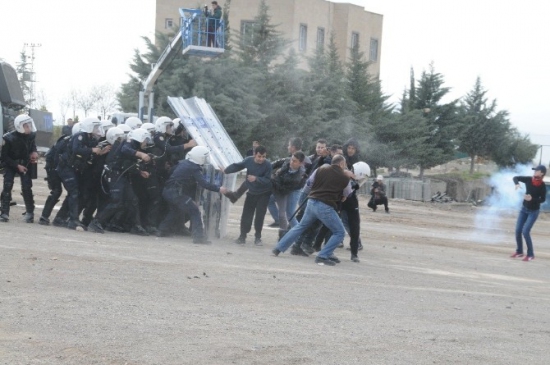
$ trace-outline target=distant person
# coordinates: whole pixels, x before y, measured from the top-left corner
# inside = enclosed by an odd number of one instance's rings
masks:
[[[367,205],[375,212],[378,205],[384,205],[385,209],[385,212],[389,214],[388,199],[386,193],[386,186],[383,181],[384,179],[382,175],[378,175],[376,179],[371,186],[371,198]]]
[[[216,30],[219,26],[222,15],[222,8],[218,5],[217,1],[211,1],[212,8],[210,11],[205,5],[204,13],[207,19],[207,47],[217,47],[216,42]]]
[[[66,126],[65,124],[62,128],[62,135],[69,136],[72,134],[72,128],[74,124],[74,122],[72,118],[68,118],[66,121]]]
[[[257,141],[253,141],[252,144],[252,148],[248,149],[246,153],[246,157],[253,156],[255,148],[259,146],[261,144]]]
[[[525,193],[522,207],[518,215],[515,232],[517,247],[515,253],[510,256],[513,258],[519,258],[524,256],[523,249],[522,234],[525,239],[527,250],[527,256],[523,257],[523,261],[530,261],[535,259],[532,241],[530,234],[532,228],[538,217],[540,210],[540,205],[546,201],[546,187],[543,181],[546,172],[546,168],[543,164],[533,168],[534,172],[533,176],[514,176],[513,179],[516,190],[520,188],[519,182],[525,183]]]

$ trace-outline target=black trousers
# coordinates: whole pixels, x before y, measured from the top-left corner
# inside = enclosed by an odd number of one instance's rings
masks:
[[[357,197],[354,193],[344,201],[341,208],[342,214],[347,214],[347,218],[349,227],[350,242],[351,254],[357,256],[358,252],[359,239],[360,233],[360,222],[359,205]]]
[[[373,196],[369,201],[368,203],[368,207],[374,210],[376,210],[376,206],[379,205],[384,205],[386,211],[388,211],[389,210],[388,205],[388,198],[385,196],[382,197],[376,200]]]
[[[271,191],[261,194],[255,195],[247,193],[242,212],[240,229],[241,231],[241,236],[246,236],[250,232],[253,220],[254,218],[255,238],[261,238],[261,234],[269,200],[271,195]]]

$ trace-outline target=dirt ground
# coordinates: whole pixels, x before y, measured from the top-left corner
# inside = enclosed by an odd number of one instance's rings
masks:
[[[474,227],[484,209],[461,204],[438,204],[390,201],[391,214],[370,211],[361,199],[362,239],[365,249],[359,252],[361,263],[352,263],[346,248],[335,251],[343,262],[334,267],[316,265],[313,258],[296,257],[286,253],[274,258],[270,253],[276,242],[276,230],[266,226],[272,221],[268,216],[264,228],[264,247],[256,247],[249,241],[244,247],[231,243],[237,236],[242,201],[233,206],[229,220],[229,237],[207,245],[193,245],[188,237],[159,238],[110,233],[102,235],[21,222],[22,205],[13,208],[10,223],[0,225],[0,364],[108,364],[113,365],[258,364],[550,364],[550,232],[549,217],[542,215],[533,230],[536,260],[527,263],[509,258],[514,249],[513,230],[516,212],[504,212],[483,235]],[[36,204],[42,205],[48,192],[42,179],[35,183]],[[15,198],[22,203],[17,182]]]

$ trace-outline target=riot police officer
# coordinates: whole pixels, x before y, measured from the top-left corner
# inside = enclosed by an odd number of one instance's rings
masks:
[[[74,134],[66,149],[60,157],[60,162],[56,169],[67,192],[69,212],[69,221],[67,226],[69,229],[84,230],[86,229],[79,219],[79,198],[80,194],[79,187],[79,175],[87,166],[88,162],[93,154],[98,155],[108,152],[98,147],[92,147],[97,144],[93,137],[101,137],[104,135],[100,120],[94,117],[90,117],[83,120],[80,124],[80,132]]]
[[[209,151],[207,147],[201,146],[197,146],[188,152],[185,160],[180,162],[175,168],[167,182],[162,194],[170,208],[169,213],[159,226],[159,232],[156,236],[166,236],[179,219],[188,214],[192,223],[193,243],[210,243],[205,236],[200,212],[197,205],[192,197],[196,194],[197,184],[206,189],[224,194],[227,192],[226,188],[207,182],[202,173],[202,165],[209,163]]]
[[[0,221],[5,222],[9,221],[11,194],[13,187],[15,175],[19,175],[21,181],[22,193],[26,210],[24,220],[28,223],[34,223],[34,212],[35,206],[32,191],[32,181],[30,171],[32,164],[37,164],[38,155],[35,141],[36,133],[36,128],[33,119],[27,115],[20,115],[15,118],[14,123],[15,131],[7,133],[3,136],[4,142],[2,148],[1,159],[5,166],[3,188],[0,198]]]

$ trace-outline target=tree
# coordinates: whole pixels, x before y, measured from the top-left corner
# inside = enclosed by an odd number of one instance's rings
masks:
[[[474,165],[476,156],[483,157],[489,157],[498,147],[504,138],[510,128],[510,123],[508,119],[508,113],[505,111],[496,111],[497,104],[495,100],[489,102],[486,96],[487,91],[483,89],[479,76],[473,88],[464,98],[459,109],[459,118],[461,126],[459,151],[467,153],[470,158],[470,174],[474,173]]]
[[[84,112],[84,117],[87,117],[89,111],[91,111],[96,103],[96,96],[90,91],[88,92],[77,92],[75,102],[76,100],[76,106],[81,110]]]
[[[93,101],[94,99],[94,105],[93,107],[99,114],[104,120],[108,114],[114,111],[118,105],[116,97],[116,91],[113,85],[109,84],[104,84],[102,85],[97,85],[92,87],[90,91],[90,96]]]
[[[238,37],[239,45],[237,53],[244,64],[248,66],[259,67],[263,72],[267,72],[274,61],[282,54],[286,47],[290,44],[289,41],[284,39],[281,32],[276,29],[277,25],[271,24],[271,18],[268,7],[265,0],[261,0],[259,6],[259,10],[250,27],[242,34]]]
[[[26,54],[25,50],[20,52],[20,62],[16,64],[16,71],[23,94],[25,101],[28,106],[32,106],[34,102],[33,96],[31,95],[32,89],[31,84],[33,81],[33,77],[32,73],[30,69],[31,65],[27,60],[28,56]]]
[[[532,143],[531,142],[528,135],[522,135],[516,128],[509,128],[507,132],[491,155],[492,160],[500,167],[512,167],[518,164],[530,164],[536,155],[539,146]]]
[[[413,109],[422,111],[423,115],[427,122],[426,138],[422,149],[415,158],[419,162],[420,172],[419,178],[423,178],[424,170],[449,161],[454,157],[457,142],[456,138],[458,131],[458,121],[456,117],[456,100],[444,104],[442,100],[448,93],[450,89],[443,86],[444,82],[443,76],[435,71],[433,64],[430,64],[429,70],[423,72],[421,77],[417,84],[414,99],[410,100]]]

